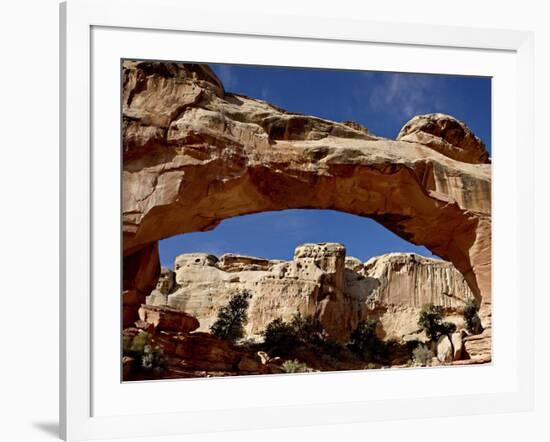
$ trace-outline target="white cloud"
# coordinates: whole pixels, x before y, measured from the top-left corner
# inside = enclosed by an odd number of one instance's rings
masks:
[[[409,119],[417,114],[436,111],[440,106],[440,99],[437,92],[438,78],[434,76],[412,74],[390,73],[378,74],[380,78],[376,83],[374,87],[370,90],[369,103],[373,111],[379,112],[392,113],[405,119]],[[371,80],[375,74],[369,73],[365,73]]]

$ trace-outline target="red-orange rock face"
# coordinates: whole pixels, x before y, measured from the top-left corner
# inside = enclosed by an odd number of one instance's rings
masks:
[[[188,333],[199,328],[199,321],[194,317],[182,311],[164,306],[160,306],[142,305],[139,310],[139,316],[141,321],[153,325],[154,329],[160,331],[168,331],[184,333]]]

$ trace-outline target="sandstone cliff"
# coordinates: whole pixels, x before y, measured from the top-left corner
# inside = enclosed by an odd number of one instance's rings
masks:
[[[373,258],[364,263],[355,258],[346,258],[345,249],[341,244],[323,244],[307,244],[297,247],[292,261],[271,260],[235,255],[224,255],[219,258],[211,255],[197,253],[180,255],[175,259],[175,272],[164,268],[157,288],[147,299],[147,303],[153,305],[167,305],[190,313],[200,321],[200,330],[207,331],[215,320],[220,307],[227,304],[233,294],[246,289],[252,294],[248,315],[247,335],[256,338],[270,321],[278,317],[288,321],[295,312],[318,317],[331,336],[345,342],[360,320],[378,317],[382,324],[381,337],[403,339],[419,338],[418,313],[423,304],[432,303],[443,306],[454,322],[462,326],[461,309],[473,294],[464,278],[450,263],[409,253],[394,253]]]

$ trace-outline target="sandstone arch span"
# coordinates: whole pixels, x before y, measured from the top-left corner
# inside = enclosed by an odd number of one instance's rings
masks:
[[[213,229],[222,219],[257,212],[295,208],[333,209],[372,218],[408,241],[425,247],[452,263],[463,274],[482,307],[481,312],[487,323],[490,314],[491,292],[491,167],[483,144],[466,126],[449,116],[436,114],[410,120],[395,141],[375,136],[359,124],[350,122],[339,123],[288,112],[262,101],[225,92],[222,84],[205,65],[125,61],[123,65],[123,220],[124,287],[145,293],[153,287],[159,272],[157,241],[176,234]]]

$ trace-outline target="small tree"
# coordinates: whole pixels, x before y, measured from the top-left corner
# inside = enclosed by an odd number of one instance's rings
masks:
[[[298,312],[291,317],[290,326],[299,341],[305,343],[317,344],[322,342],[325,338],[326,333],[322,325],[319,320],[310,315],[302,316],[300,312]]]
[[[426,365],[430,365],[434,354],[427,346],[423,344],[419,344],[413,351],[412,356],[413,354],[413,362],[417,365],[425,366]]]
[[[266,351],[271,355],[282,356],[287,356],[301,344],[294,329],[290,323],[286,323],[281,318],[277,318],[268,323],[268,324],[263,332],[264,342],[263,344]]]
[[[477,312],[477,306],[474,299],[469,298],[464,309],[463,315],[466,325],[468,331],[473,334],[480,334],[483,330],[480,319]]]
[[[443,308],[432,304],[425,304],[422,308],[419,315],[418,324],[420,326],[424,329],[428,338],[433,341],[437,340],[441,335],[448,335],[452,333],[456,330],[456,324],[449,322],[444,322],[442,318]]]
[[[377,321],[373,319],[370,319],[365,321],[361,321],[355,330],[351,333],[348,348],[359,357],[365,360],[379,359],[385,355],[385,347],[384,343],[376,334]]]
[[[221,307],[216,321],[210,328],[212,334],[222,339],[234,342],[243,337],[244,335],[244,327],[248,321],[247,311],[249,306],[249,301],[252,296],[249,292],[243,291],[232,296],[227,306]]]
[[[263,347],[271,356],[289,356],[301,346],[307,346],[323,353],[333,356],[339,355],[345,349],[342,345],[328,338],[327,334],[318,318],[308,315],[304,316],[298,312],[292,316],[289,322],[285,322],[280,318],[275,319],[268,324],[262,334],[264,338]]]

